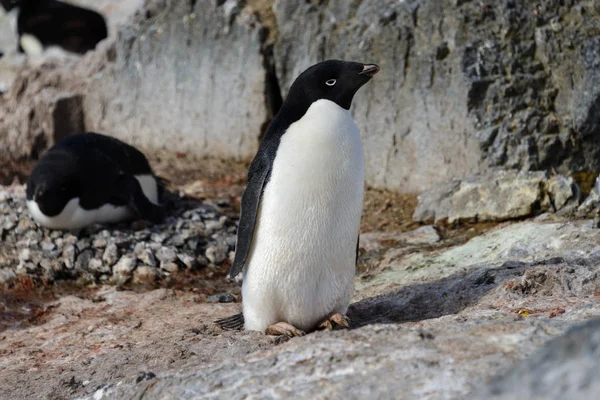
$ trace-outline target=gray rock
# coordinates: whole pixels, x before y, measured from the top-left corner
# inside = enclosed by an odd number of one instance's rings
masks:
[[[177,254],[175,249],[170,247],[161,247],[156,253],[156,258],[162,262],[162,263],[173,262],[177,259]]]
[[[107,264],[107,265],[112,267],[117,262],[119,258],[119,254],[117,245],[115,243],[111,243],[106,247],[102,257],[102,261]]]
[[[189,269],[194,269],[199,266],[199,264],[195,257],[192,256],[187,254],[178,254],[177,257],[181,263],[182,263]]]
[[[594,217],[600,213],[600,178],[597,178],[594,186],[590,193],[583,203],[579,207],[577,210],[577,215],[581,217]]]
[[[230,293],[221,293],[209,296],[208,296],[206,301],[209,303],[232,303],[236,301],[235,297]]]
[[[222,244],[214,244],[207,247],[205,254],[206,258],[213,264],[219,264],[223,262],[227,258],[228,254],[228,249],[226,245]]]
[[[94,258],[90,259],[87,267],[90,271],[95,272],[101,274],[108,274],[112,271],[111,270],[110,266],[104,264],[102,260]]]
[[[580,192],[578,187],[572,178],[566,178],[559,175],[548,178],[545,172],[518,172],[514,170],[507,171],[494,171],[484,175],[472,175],[436,186],[420,195],[418,199],[418,205],[412,217],[417,221],[446,220],[450,223],[457,221],[498,221],[525,217],[548,210],[566,210],[574,211],[579,204]]]
[[[174,273],[178,271],[179,269],[179,267],[177,263],[173,262],[165,262],[161,261],[160,265],[160,269],[161,269],[170,273]]]
[[[159,278],[160,274],[159,270],[156,268],[144,265],[137,267],[133,274],[133,283],[138,284],[151,284],[155,282]]]
[[[537,399],[544,400],[561,399],[586,400],[595,398],[600,392],[600,318],[596,318],[582,325],[572,329],[564,335],[549,342],[532,356],[511,369],[507,374],[495,380],[469,398],[476,399]]]
[[[122,256],[119,260],[113,267],[112,272],[113,270],[113,276],[118,277],[116,278],[122,279],[130,277],[132,273],[136,266],[135,260],[129,256]]]

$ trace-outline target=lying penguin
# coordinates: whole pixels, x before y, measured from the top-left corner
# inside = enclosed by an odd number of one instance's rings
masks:
[[[104,17],[98,13],[94,11],[55,0],[0,0],[5,10],[9,11],[14,8],[18,8],[17,31],[19,38],[18,51],[31,55],[41,53],[44,47],[53,46],[58,46],[68,51],[81,54],[94,49],[99,42],[108,36],[108,30]]]
[[[41,225],[49,228],[66,230],[79,229],[94,223],[112,223],[122,221],[135,216],[157,223],[163,219],[164,212],[159,203],[159,192],[162,188],[162,183],[154,174],[145,156],[135,148],[114,138],[95,133],[80,133],[65,138],[50,149],[36,164],[27,183],[27,205],[33,219]]]
[[[354,288],[354,280],[364,188],[364,160],[360,134],[349,110],[355,93],[380,70],[377,65],[332,60],[313,65],[295,80],[283,105],[269,127],[249,168],[247,188],[243,194],[235,257],[229,276],[234,277],[243,271],[242,300],[243,314],[216,321],[225,328],[243,328],[277,335],[298,336],[317,328],[330,329],[336,325],[349,326],[349,319],[345,316]]]

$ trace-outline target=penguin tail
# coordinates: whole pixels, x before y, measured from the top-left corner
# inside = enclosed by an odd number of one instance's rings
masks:
[[[244,317],[242,313],[240,313],[235,315],[228,317],[216,320],[215,323],[225,330],[239,330],[239,331],[243,330],[244,324]]]

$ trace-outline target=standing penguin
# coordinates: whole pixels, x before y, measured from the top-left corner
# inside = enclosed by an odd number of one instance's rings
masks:
[[[122,221],[135,215],[153,222],[159,222],[163,217],[163,209],[158,204],[158,193],[161,186],[160,180],[154,175],[146,158],[140,151],[114,138],[94,133],[80,133],[65,138],[50,149],[36,164],[28,180],[26,191],[28,208],[33,219],[41,225],[53,229],[79,229],[94,223],[110,223]]]
[[[364,186],[364,167],[363,150],[359,131],[349,111],[354,94],[379,71],[378,65],[334,60],[329,60],[310,67],[295,80],[283,105],[271,124],[249,169],[247,187],[243,195],[235,258],[229,276],[234,277],[243,270],[243,314],[216,321],[224,327],[237,327],[243,322],[245,329],[262,331],[268,334],[298,336],[317,328],[332,329],[332,324],[348,326],[349,322],[345,314],[352,296]]]

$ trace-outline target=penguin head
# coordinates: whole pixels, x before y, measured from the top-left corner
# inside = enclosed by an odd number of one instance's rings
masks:
[[[28,180],[26,192],[27,196],[27,200],[31,200],[36,202],[41,212],[48,217],[52,217],[60,214],[68,202],[72,199],[79,196],[81,179],[79,173],[72,160],[55,157],[49,152],[34,168]]]
[[[295,103],[301,102],[309,105],[321,99],[326,99],[334,102],[344,109],[350,109],[351,104],[355,93],[375,75],[379,71],[379,67],[374,64],[367,64],[338,60],[329,60],[313,65],[305,71],[296,79],[291,87],[286,101],[290,100]]]
[[[0,3],[7,12],[12,10],[14,8],[20,6],[23,1],[21,0],[0,0]]]

